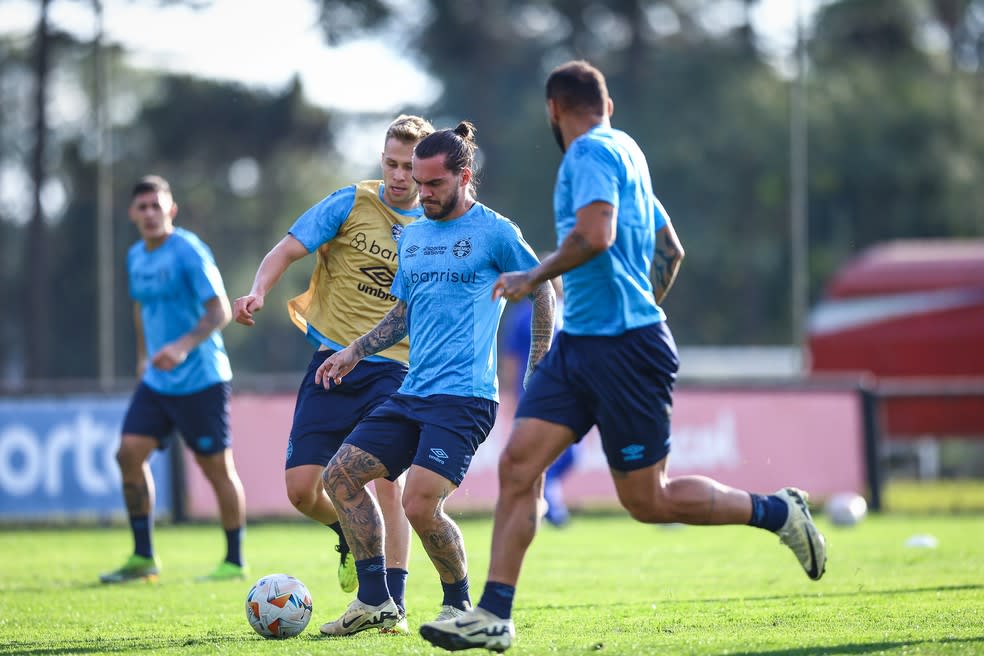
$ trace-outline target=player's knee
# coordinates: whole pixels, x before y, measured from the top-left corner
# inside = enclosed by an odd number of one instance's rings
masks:
[[[507,448],[502,453],[499,459],[498,472],[500,487],[500,492],[507,491],[515,493],[533,490],[543,473],[542,471],[537,471],[536,467],[527,462],[518,454]]]
[[[417,495],[405,495],[403,499],[403,507],[405,515],[415,530],[429,526],[434,520],[437,515],[439,515],[435,498]]]
[[[121,444],[120,448],[116,451],[116,460],[122,472],[126,472],[133,471],[142,467],[143,461],[139,453],[134,449],[128,448],[125,444]]]
[[[317,497],[317,491],[310,486],[304,487],[288,483],[287,488],[287,495],[292,505],[300,512],[305,513],[314,507]],[[318,483],[320,486],[320,478]]]

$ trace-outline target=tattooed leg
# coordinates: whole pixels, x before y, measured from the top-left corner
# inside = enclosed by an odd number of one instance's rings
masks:
[[[383,555],[384,531],[382,515],[375,499],[365,488],[370,481],[387,476],[388,471],[377,458],[354,446],[343,444],[326,468],[323,477],[325,489],[335,506],[347,541],[357,561]]]
[[[439,574],[442,582],[451,583],[462,580],[467,574],[467,562],[462,535],[459,528],[444,511],[444,503],[457,487],[450,481],[435,472],[413,465],[410,469],[407,478],[404,505],[409,521],[420,538],[427,553]]]
[[[151,437],[123,434],[116,457],[120,468],[124,498],[128,514],[132,517],[150,516],[154,505],[155,489],[149,463],[149,457],[159,443]]]

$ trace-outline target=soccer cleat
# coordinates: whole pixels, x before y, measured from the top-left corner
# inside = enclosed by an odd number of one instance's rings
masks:
[[[321,634],[333,636],[342,636],[354,634],[369,629],[390,629],[398,623],[401,617],[399,609],[391,598],[387,598],[384,602],[376,606],[368,606],[357,598],[348,607],[344,614],[338,620],[324,624],[320,628]]]
[[[358,586],[358,578],[355,563],[355,559],[347,545],[339,544],[334,547],[340,555],[340,562],[338,566],[337,573],[339,585],[343,592],[350,593],[354,592]]]
[[[160,563],[155,557],[145,557],[133,554],[127,560],[120,568],[112,572],[104,573],[99,576],[101,582],[107,584],[124,583],[137,581],[154,582],[158,581]]]
[[[445,620],[426,623],[421,626],[420,633],[423,638],[434,645],[450,651],[455,651],[473,648],[481,648],[500,653],[508,649],[515,638],[515,629],[512,619],[502,619],[480,607],[478,607],[456,617]]]
[[[213,571],[206,575],[195,578],[200,582],[240,580],[245,580],[248,573],[248,567],[244,565],[240,565],[227,561],[223,561]]]
[[[819,580],[825,572],[826,556],[825,539],[813,522],[807,503],[808,495],[797,488],[788,487],[776,492],[776,496],[784,500],[788,508],[788,516],[785,523],[777,532],[781,541],[793,551],[809,578]]]
[[[409,627],[407,617],[405,611],[400,608],[400,616],[398,621],[391,627],[386,627],[380,628],[379,632],[382,634],[392,634],[405,635],[409,634]]]
[[[460,617],[470,610],[471,610],[471,605],[465,602],[468,606],[468,610],[463,610],[451,605],[442,605],[442,610],[434,621],[435,622],[440,622]]]

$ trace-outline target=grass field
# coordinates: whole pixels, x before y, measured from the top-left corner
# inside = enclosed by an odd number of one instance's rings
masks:
[[[792,555],[771,533],[743,527],[709,528],[644,526],[621,516],[578,516],[569,528],[541,530],[526,565],[515,612],[519,640],[509,654],[798,654],[984,654],[984,514],[967,513],[947,516],[884,514],[849,529],[831,527],[820,519],[829,541],[828,573],[820,583],[807,580]],[[245,619],[244,598],[252,582],[196,583],[194,577],[209,570],[221,556],[222,536],[217,526],[158,527],[155,542],[164,567],[160,584],[111,587],[95,583],[97,573],[117,565],[130,550],[129,532],[121,527],[0,531],[0,654],[99,654],[130,653],[222,654],[441,654],[416,635],[392,636],[365,633],[342,639],[319,638],[318,625],[338,617],[350,599],[337,588],[330,530],[305,522],[252,524],[247,535],[247,551],[254,575],[281,571],[295,575],[308,584],[314,599],[314,618],[299,638],[267,642],[254,634]],[[437,614],[441,597],[437,577],[419,545],[415,544],[407,597],[412,628]],[[473,597],[480,595],[487,562],[490,520],[473,518],[461,521],[471,559]],[[907,537],[929,533],[939,540],[936,549],[905,547]]]

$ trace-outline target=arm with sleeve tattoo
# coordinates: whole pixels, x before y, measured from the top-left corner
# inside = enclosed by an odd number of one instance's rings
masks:
[[[355,368],[362,359],[386,349],[396,344],[407,335],[406,303],[400,299],[395,305],[374,328],[357,339],[347,347],[329,356],[318,368],[315,375],[315,383],[330,389],[330,380],[339,385],[344,376]]]
[[[374,328],[354,341],[350,346],[360,359],[379,352],[400,342],[407,334],[406,312],[407,308],[403,300],[397,302],[394,306]]]
[[[538,286],[531,298],[533,305],[533,311],[531,319],[531,344],[528,363],[523,383],[525,387],[534,370],[551,346],[554,332],[556,305],[556,296],[552,284],[545,282]]]
[[[656,233],[656,245],[654,253],[651,275],[654,291],[654,296],[657,303],[662,303],[675,279],[685,254],[681,243],[671,223],[667,221],[666,225]]]

